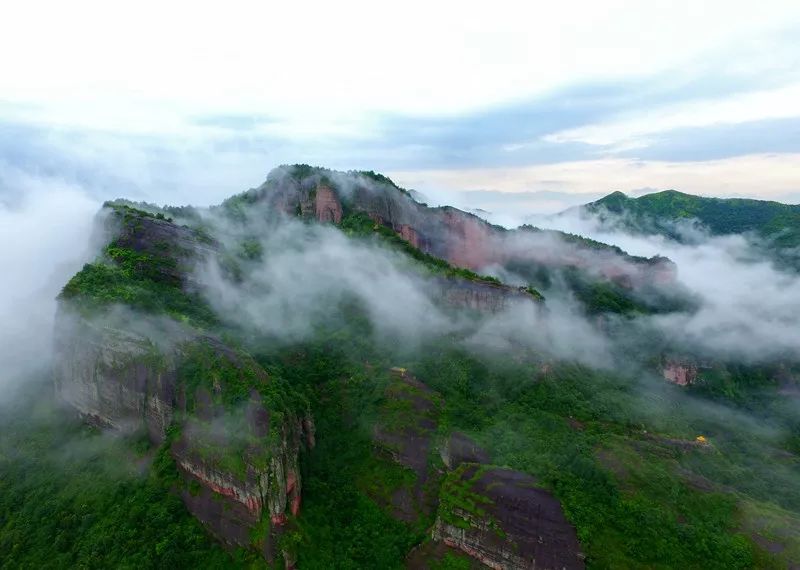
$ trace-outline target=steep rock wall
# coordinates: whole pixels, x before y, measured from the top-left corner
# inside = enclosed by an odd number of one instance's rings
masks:
[[[698,369],[696,365],[692,363],[680,361],[672,359],[667,359],[664,363],[662,369],[662,374],[665,380],[680,386],[687,386],[693,384],[697,378]]]
[[[508,469],[464,463],[449,475],[443,486],[439,514],[432,533],[433,539],[460,550],[491,568],[499,570],[528,570],[532,568],[546,570],[579,570],[585,567],[583,558],[574,528],[565,519],[559,502],[547,492],[537,486],[535,480],[529,475]]]
[[[342,207],[335,193],[329,186],[323,185],[319,185],[316,189],[316,194],[314,200],[314,211],[316,219],[323,223],[332,223],[339,224],[342,219]]]
[[[258,548],[270,559],[275,557],[273,534],[286,522],[288,514],[296,515],[300,509],[302,487],[299,463],[300,448],[313,445],[313,418],[283,410],[277,423],[272,420],[272,411],[256,389],[251,390],[249,400],[233,408],[226,405],[226,379],[240,370],[244,380],[256,384],[270,381],[265,372],[247,356],[233,351],[217,340],[183,331],[183,337],[173,329],[173,343],[156,346],[147,335],[166,331],[151,322],[148,330],[125,329],[123,321],[104,315],[102,319],[90,319],[62,304],[56,323],[55,389],[58,397],[90,422],[103,427],[127,433],[146,430],[153,443],[161,444],[168,440],[169,427],[177,427],[181,435],[170,443],[170,452],[185,483],[179,490],[189,510],[226,544]],[[198,345],[215,365],[190,381],[183,376],[184,365]],[[269,519],[271,531],[254,542],[250,532],[265,518]]]
[[[516,302],[529,302],[535,299],[523,289],[511,287],[487,281],[480,281],[457,278],[436,278],[435,282],[438,292],[439,300],[447,305],[459,308],[465,308],[483,312],[495,313],[506,309]]]
[[[58,397],[73,408],[90,423],[128,433],[145,428],[153,442],[163,443],[167,427],[173,422],[176,370],[148,339],[142,334],[114,326],[110,323],[93,323],[62,305],[56,318],[54,372],[55,388]]]
[[[646,259],[629,256],[620,250],[597,244],[583,243],[574,236],[564,236],[560,233],[524,230],[508,230],[491,224],[473,214],[449,206],[432,208],[413,200],[410,194],[389,183],[386,179],[376,180],[358,173],[347,173],[290,167],[281,167],[272,171],[263,185],[254,191],[259,200],[267,204],[271,210],[337,224],[344,212],[361,212],[383,225],[391,228],[407,241],[422,251],[443,259],[456,266],[479,272],[493,266],[503,266],[513,261],[520,262],[530,261],[554,267],[573,267],[626,287],[651,286],[667,287],[675,281],[675,265],[663,258]]]

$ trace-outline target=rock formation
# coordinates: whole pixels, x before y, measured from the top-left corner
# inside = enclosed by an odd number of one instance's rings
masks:
[[[440,448],[440,454],[443,462],[448,469],[452,470],[464,463],[469,463],[488,464],[490,460],[488,453],[467,436],[459,432],[453,432],[447,438]]]
[[[501,570],[526,570],[530,569],[569,570],[584,568],[583,558],[575,531],[565,518],[559,502],[546,491],[538,487],[534,478],[524,473],[503,468],[484,466],[472,463],[463,463],[449,474],[442,487],[439,513],[432,535],[434,539],[466,553],[490,568]]]
[[[441,396],[423,384],[404,369],[396,368],[391,370],[392,380],[385,392],[386,404],[382,407],[380,419],[374,428],[373,438],[380,454],[411,470],[415,476],[413,487],[397,489],[391,499],[391,506],[394,516],[410,523],[422,515],[430,515],[436,508],[435,485],[429,484],[439,476],[431,464],[430,459],[442,404]]]
[[[479,311],[496,313],[509,307],[516,302],[527,302],[538,300],[524,290],[488,281],[472,280],[460,278],[436,278],[435,283],[439,292],[439,300],[446,305]]]
[[[687,386],[693,384],[697,377],[697,366],[693,364],[670,359],[667,359],[664,364],[662,370],[663,377],[670,382],[682,386]]]
[[[403,368],[395,368],[385,394],[387,402],[382,409],[374,436],[379,451],[416,473],[414,489],[399,488],[392,500],[392,512],[397,518],[410,522],[439,506],[431,536],[434,542],[412,553],[407,562],[408,568],[426,568],[428,561],[442,555],[436,544],[461,552],[483,565],[497,569],[583,569],[583,559],[574,529],[564,518],[559,501],[537,486],[533,477],[520,472],[488,465],[489,455],[467,436],[458,432],[451,433],[439,445],[439,453],[445,466],[451,470],[442,483],[443,474],[435,468],[431,458],[442,400],[440,396]],[[431,483],[442,484],[437,495],[430,494]]]
[[[114,205],[108,222],[109,242],[101,262],[115,279],[131,279],[118,306],[90,297],[97,281],[79,281],[61,298],[56,327],[55,387],[58,397],[92,424],[125,433],[143,432],[170,457],[177,475],[174,486],[191,512],[224,544],[259,550],[269,562],[281,555],[290,567],[295,553],[279,550],[276,540],[301,510],[303,484],[299,464],[300,454],[315,444],[314,418],[293,399],[277,395],[270,375],[247,353],[232,348],[185,313],[132,313],[124,302],[149,287],[144,294],[177,296],[182,304],[199,301],[193,270],[206,259],[228,255],[223,245],[201,231],[125,205]],[[388,505],[395,516],[409,523],[429,525],[439,513],[433,537],[483,562],[547,560],[548,552],[531,545],[516,554],[482,534],[486,521],[466,519],[477,531],[459,535],[449,526],[437,493],[445,471],[436,459],[441,396],[404,370],[396,369],[384,395],[386,403],[372,435],[378,455],[413,472],[414,484],[396,490]],[[285,214],[339,225],[347,212],[359,211],[392,228],[411,245],[465,267],[478,267],[502,257],[494,241],[500,231],[472,215],[450,208],[430,209],[413,201],[395,187],[382,195],[369,185],[343,185],[342,181],[285,176],[258,195]],[[430,278],[434,299],[445,306],[494,313],[536,298],[527,290],[457,273]],[[463,434],[452,434],[439,450],[446,466],[459,472],[460,466],[488,461],[488,456]],[[513,507],[490,515],[523,542],[530,538],[517,527]],[[490,494],[497,485],[509,487],[508,472],[495,470],[489,475],[497,480],[475,491]],[[552,510],[540,491],[531,500]],[[539,512],[526,507],[524,516],[537,517]]]
[[[192,513],[224,544],[260,550],[269,561],[276,558],[275,539],[289,519],[300,511],[302,483],[298,461],[302,448],[314,446],[314,423],[308,411],[283,404],[265,370],[246,353],[236,350],[187,321],[183,322],[167,315],[133,311],[121,305],[87,304],[79,292],[61,297],[55,332],[55,387],[58,398],[92,424],[125,433],[146,432],[153,444],[166,447],[179,475],[177,490]],[[153,287],[149,294],[180,296],[196,286],[190,277],[192,268],[208,255],[216,255],[220,246],[196,231],[124,206],[115,206],[105,228],[111,231],[106,255],[121,264],[124,274],[136,279],[131,290]],[[325,215],[337,220],[335,207],[322,204]],[[291,563],[291,553],[281,552],[285,560]]]
[[[328,185],[320,185],[316,188],[315,203],[314,201],[315,211],[315,215],[318,221],[325,223],[329,223],[340,224],[342,217],[342,207],[334,191]]]
[[[273,411],[257,389],[270,381],[265,371],[245,354],[234,351],[211,337],[191,337],[189,331],[181,331],[167,348],[157,347],[139,332],[117,328],[121,323],[106,317],[97,323],[63,306],[58,316],[55,379],[57,395],[91,423],[127,433],[145,430],[154,444],[166,443],[182,478],[180,493],[190,511],[224,544],[259,548],[270,560],[276,556],[271,540],[290,515],[298,514],[301,500],[301,480],[298,462],[302,446],[313,443],[313,419],[281,409],[280,422],[271,421]],[[252,387],[246,400],[231,406],[232,382],[239,380]],[[266,517],[273,528],[254,542],[250,532]]]
[[[404,239],[422,251],[445,260],[458,267],[479,271],[491,266],[502,266],[514,261],[535,262],[554,267],[575,267],[627,287],[650,285],[664,286],[674,282],[675,266],[665,258],[646,259],[629,256],[620,250],[596,243],[585,243],[573,236],[552,232],[531,231],[531,228],[510,231],[491,224],[473,214],[451,207],[431,208],[414,200],[409,192],[402,190],[385,178],[375,179],[360,173],[345,173],[298,166],[283,166],[272,171],[263,185],[252,191],[251,198],[266,204],[269,210],[306,218],[315,217],[318,221],[338,223],[346,213],[364,213],[376,222],[392,229]]]

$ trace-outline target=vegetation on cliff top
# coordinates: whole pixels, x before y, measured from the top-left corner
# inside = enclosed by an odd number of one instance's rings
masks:
[[[173,254],[174,244],[158,244],[148,253],[137,251],[115,239],[105,247],[98,259],[85,265],[62,289],[59,298],[70,301],[82,311],[95,311],[118,303],[151,314],[164,314],[202,328],[210,327],[217,322],[217,318],[203,298],[199,294],[188,291],[181,279],[181,270]],[[131,232],[141,232],[141,218],[146,216],[167,221],[163,216],[138,210],[126,205],[119,205],[114,208],[116,219]]]
[[[148,277],[149,270],[142,273],[129,271],[112,257],[134,259],[144,267],[153,267],[147,262],[152,256],[144,256],[133,251],[115,248],[108,252],[108,257],[85,265],[65,286],[59,296],[60,299],[68,300],[82,310],[91,311],[118,304],[123,305],[152,314],[166,314],[178,320],[188,322],[204,328],[217,323],[217,318],[202,298],[195,294],[187,293],[179,286]]]

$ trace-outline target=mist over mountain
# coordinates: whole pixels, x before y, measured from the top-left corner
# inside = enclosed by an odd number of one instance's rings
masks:
[[[271,171],[263,184],[210,207],[162,206],[119,199],[99,206],[72,189],[58,189],[4,210],[9,244],[29,226],[52,232],[16,255],[40,256],[44,263],[8,282],[4,312],[18,326],[4,330],[2,424],[0,439],[0,552],[7,567],[158,565],[247,567],[578,568],[588,567],[781,568],[800,562],[800,277],[769,250],[793,227],[791,220],[773,232],[791,206],[714,201],[669,193],[651,198],[610,197],[512,230],[450,206],[430,207],[382,174],[287,164]],[[78,205],[86,214],[53,226],[61,200]],[[769,210],[762,223],[744,224],[749,206]],[[51,279],[49,259],[65,263]]]
[[[0,569],[518,570],[800,570],[800,12],[797,0],[564,0],[549,3],[425,1],[377,2],[129,2],[28,0],[4,5],[0,37]]]

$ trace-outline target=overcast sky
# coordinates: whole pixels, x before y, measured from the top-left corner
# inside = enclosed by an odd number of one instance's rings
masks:
[[[761,197],[800,203],[800,5],[798,1],[675,0],[519,2],[214,2],[44,2],[29,0],[4,5],[0,17],[0,198],[7,203],[27,191],[18,181],[39,177],[82,188],[96,199],[123,196],[163,203],[214,203],[231,194],[259,184],[274,165],[291,162],[380,171],[440,202],[495,211],[551,211],[617,190],[635,194],[670,188],[704,195]]]

